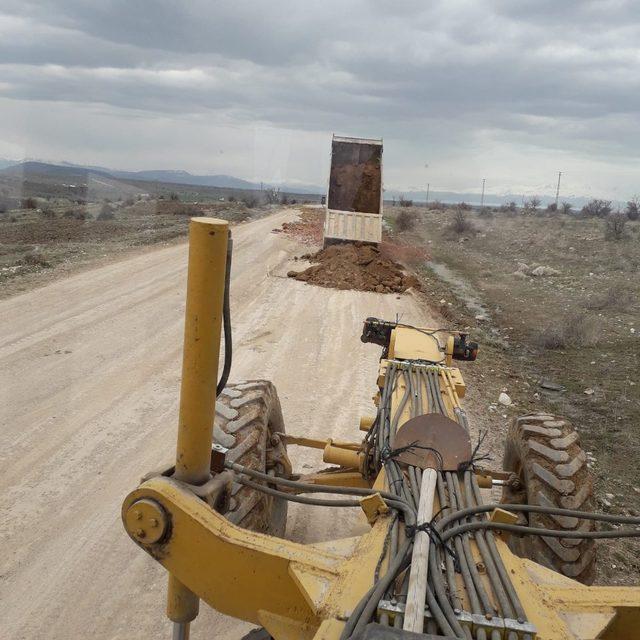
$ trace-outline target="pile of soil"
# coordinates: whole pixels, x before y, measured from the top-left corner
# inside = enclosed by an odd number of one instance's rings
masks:
[[[283,233],[293,236],[301,242],[305,244],[314,245],[322,244],[323,238],[323,224],[324,212],[304,210],[304,208],[297,221],[283,223],[281,228],[272,230],[273,233]]]
[[[303,255],[301,258],[316,264],[300,272],[290,271],[288,276],[304,282],[330,288],[369,291],[383,293],[397,293],[406,291],[410,287],[419,288],[419,282],[414,276],[405,274],[401,265],[382,256],[378,247],[359,243],[344,243],[330,246],[315,253]]]

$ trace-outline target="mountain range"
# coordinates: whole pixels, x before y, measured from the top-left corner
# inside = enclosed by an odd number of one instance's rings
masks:
[[[247,190],[259,190],[263,188],[276,188],[288,193],[317,195],[326,193],[326,188],[318,185],[286,183],[279,184],[254,182],[224,174],[206,175],[197,175],[181,170],[155,170],[125,171],[90,165],[80,165],[64,162],[58,164],[33,160],[19,161],[0,159],[0,175],[45,175],[62,179],[72,182],[81,175],[131,181],[142,181]],[[475,205],[480,203],[480,195],[474,192],[436,191],[430,193],[429,201],[438,200],[447,203],[465,202]],[[523,194],[506,193],[500,194],[485,193],[485,205],[493,206],[515,201],[517,205],[522,205]],[[395,189],[385,189],[385,200],[398,199],[401,195],[417,202],[424,202],[426,195],[424,191],[403,191]],[[582,207],[590,198],[572,195],[567,196],[563,195],[560,201],[567,201],[576,207]],[[544,205],[555,200],[555,196],[540,193],[539,197]]]

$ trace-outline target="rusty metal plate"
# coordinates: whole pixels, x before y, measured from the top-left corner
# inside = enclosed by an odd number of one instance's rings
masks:
[[[395,437],[393,448],[398,449],[412,445],[416,447],[398,454],[395,458],[399,463],[418,467],[422,469],[431,468],[447,471],[456,471],[461,463],[470,462],[472,455],[472,449],[469,434],[459,423],[442,414],[431,413],[418,416],[407,421],[398,430]]]

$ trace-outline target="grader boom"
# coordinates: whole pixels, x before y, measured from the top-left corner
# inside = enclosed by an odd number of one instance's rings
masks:
[[[231,356],[228,296],[228,226],[223,220],[196,218],[191,223],[183,371],[176,464],[149,475],[125,499],[122,509],[123,524],[133,541],[169,571],[168,616],[174,623],[174,638],[189,638],[189,624],[197,615],[200,600],[219,611],[262,627],[250,637],[283,640],[411,639],[520,640],[630,640],[640,637],[640,588],[586,586],[594,579],[595,539],[639,535],[640,519],[593,513],[592,486],[577,433],[566,420],[550,415],[529,415],[513,421],[506,445],[505,468],[495,472],[484,467],[478,441],[472,441],[464,407],[465,381],[454,361],[474,361],[478,347],[462,332],[409,326],[368,317],[365,321],[361,340],[382,346],[375,396],[376,411],[359,422],[363,437],[347,443],[287,434],[276,392],[271,382],[256,380],[224,386],[218,383],[218,357],[224,316],[226,357]],[[304,545],[284,539],[288,502],[362,510],[370,529],[363,536]],[[309,475],[294,474],[286,447],[316,447],[331,466]],[[491,497],[501,487],[502,503]],[[211,442],[215,416],[217,441]]]

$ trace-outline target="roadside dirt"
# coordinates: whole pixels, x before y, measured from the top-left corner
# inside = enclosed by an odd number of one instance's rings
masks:
[[[208,215],[238,222],[267,215],[264,207],[247,208],[243,203],[234,202],[197,204],[167,199],[147,199],[135,201],[131,199],[124,202],[76,204],[51,202],[42,210],[31,209],[13,210],[0,215],[0,299],[23,292],[94,265],[122,259],[148,246],[173,244],[184,240],[190,215]]]
[[[0,341],[0,400],[2,404],[0,500],[0,598],[3,608],[2,637],[11,640],[41,638],[65,640],[87,636],[107,640],[170,638],[170,626],[165,616],[166,572],[128,539],[120,523],[120,506],[126,493],[136,486],[141,475],[174,457],[183,324],[187,247],[183,244],[153,251],[60,280],[39,289],[0,301],[3,329]],[[341,439],[358,437],[358,416],[371,412],[379,349],[360,343],[361,321],[370,315],[394,319],[398,313],[406,322],[430,324],[415,296],[312,287],[285,276],[303,247],[288,236],[269,233],[273,227],[297,218],[293,209],[234,228],[235,249],[231,296],[234,332],[232,380],[265,377],[277,384],[288,432]],[[359,516],[347,510],[329,515],[322,508],[291,508],[288,533],[295,540],[311,542],[355,534],[364,526]],[[251,626],[216,613],[203,606],[193,629],[193,638],[217,637],[238,640]],[[317,451],[290,449],[296,470],[306,473],[322,464]]]

